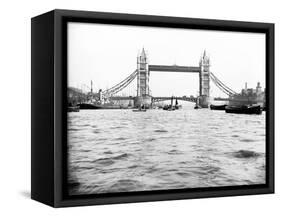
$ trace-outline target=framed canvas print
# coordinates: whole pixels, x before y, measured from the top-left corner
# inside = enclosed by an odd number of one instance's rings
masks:
[[[263,23],[124,14],[62,10],[55,10],[32,19],[32,198],[55,207],[196,198],[274,193],[274,24]]]

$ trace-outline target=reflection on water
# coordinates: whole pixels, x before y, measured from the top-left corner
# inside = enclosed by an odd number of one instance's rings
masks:
[[[207,109],[195,110],[189,105],[180,110],[174,111],[152,110],[136,113],[129,110],[82,110],[77,113],[68,113],[68,154],[69,158],[68,167],[69,193],[73,195],[118,192],[154,190],[238,185],[259,184],[265,183],[265,112],[261,115],[248,115],[228,114],[223,111],[212,111]]]

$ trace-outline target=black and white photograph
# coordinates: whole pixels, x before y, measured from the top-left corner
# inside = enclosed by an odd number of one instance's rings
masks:
[[[257,217],[276,216],[280,211],[281,192],[277,189],[281,179],[281,162],[276,144],[281,143],[281,116],[278,112],[281,105],[281,79],[279,59],[281,34],[280,1],[208,0],[187,1],[183,0],[168,1],[92,0],[75,1],[63,0],[52,0],[44,1],[29,0],[25,1],[1,1],[1,48],[1,136],[1,205],[0,216],[20,216],[27,212],[30,217],[75,217],[79,216],[126,217],[178,217],[182,216],[209,217]]]
[[[191,29],[74,22],[67,22],[67,191],[69,195],[82,195],[198,188],[259,185],[266,183],[266,114],[267,110],[266,95],[266,35],[263,33]]]

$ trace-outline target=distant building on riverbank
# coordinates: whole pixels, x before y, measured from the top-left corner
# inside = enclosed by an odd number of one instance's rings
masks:
[[[83,93],[81,89],[76,88],[72,87],[68,87],[67,90],[68,104],[71,105],[75,105],[80,103],[86,101],[87,97],[88,96],[84,93]]]

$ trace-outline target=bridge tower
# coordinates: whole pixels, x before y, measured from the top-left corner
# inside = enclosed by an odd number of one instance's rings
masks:
[[[208,107],[210,103],[210,60],[208,56],[207,57],[206,52],[205,49],[203,55],[200,59],[199,65],[200,69],[199,76],[199,105],[203,108],[208,108]]]
[[[151,106],[151,99],[149,87],[149,78],[148,61],[147,56],[143,47],[141,54],[137,58],[137,96],[134,104],[138,107],[139,106],[143,105],[147,108]]]

